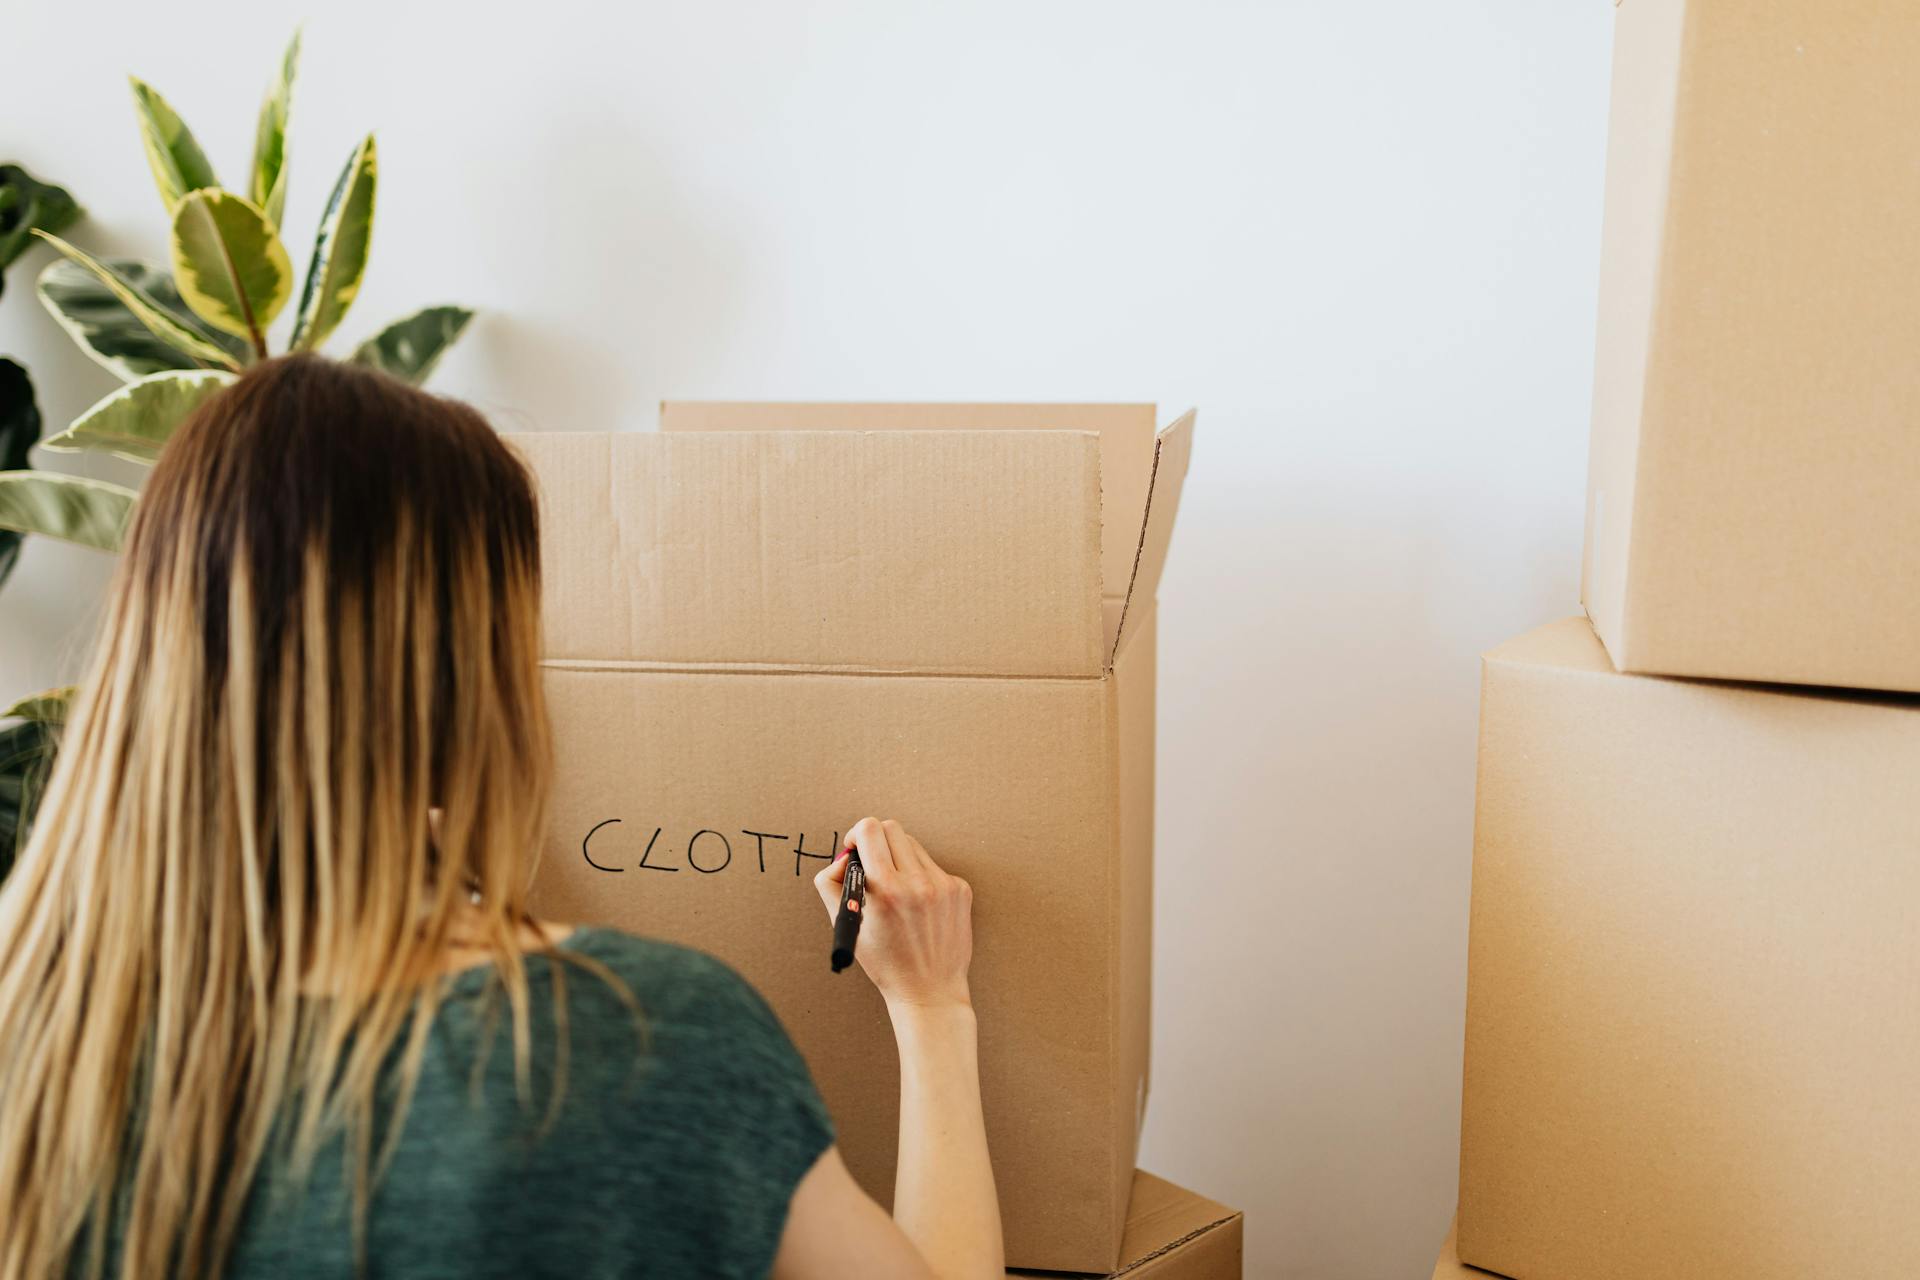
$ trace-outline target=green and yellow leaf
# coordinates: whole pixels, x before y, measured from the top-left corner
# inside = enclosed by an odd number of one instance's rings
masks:
[[[276,228],[281,225],[286,191],[286,142],[288,121],[301,43],[301,34],[297,29],[284,54],[279,73],[264,99],[258,119],[251,174],[250,197],[263,211]]]
[[[461,335],[474,313],[468,308],[447,305],[425,308],[389,325],[355,349],[350,358],[350,362],[378,369],[415,385],[425,381],[441,357]]]
[[[76,688],[72,686],[62,686],[20,699],[0,711],[0,717],[57,725],[65,722]]]
[[[103,550],[117,550],[121,542],[137,496],[132,490],[104,482],[62,474],[29,470],[0,472],[0,529],[54,537]]]
[[[93,271],[75,261],[61,257],[48,265],[39,276],[38,294],[45,309],[91,358],[126,382],[163,370],[200,369],[203,363],[155,334]],[[182,302],[167,269],[132,259],[108,259],[102,264],[129,287],[145,295],[156,308],[205,341],[226,351],[229,363],[238,363],[249,357],[252,351],[244,341],[206,328]]]
[[[129,77],[143,143],[152,173],[169,212],[191,191],[219,186],[213,169],[191,132],[177,114],[159,93],[137,78]]]
[[[291,296],[293,274],[290,260],[265,212],[244,198],[215,188],[190,192],[176,207],[172,238],[172,260],[175,282],[184,301],[197,315],[221,331],[250,338],[257,352],[264,354],[264,332]]]
[[[203,364],[239,369],[242,362],[171,314],[150,294],[119,272],[55,236],[36,231],[38,235],[69,259],[87,270],[151,333],[175,349]]]
[[[370,249],[377,171],[374,136],[369,135],[356,149],[336,182],[323,214],[296,315],[292,344],[295,350],[310,350],[322,343],[345,316],[363,281]]]
[[[42,441],[42,447],[58,452],[105,451],[137,462],[155,462],[176,428],[198,407],[237,379],[230,372],[198,370],[159,372],[116,390],[80,415],[66,429]]]

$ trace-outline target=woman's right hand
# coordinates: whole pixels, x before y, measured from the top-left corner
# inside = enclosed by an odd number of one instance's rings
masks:
[[[858,851],[868,888],[855,958],[893,1010],[971,1005],[968,972],[972,953],[971,888],[966,881],[942,871],[923,846],[896,821],[867,817],[854,825],[835,860],[814,879],[831,921],[838,909],[850,848]]]
[[[858,852],[868,885],[855,958],[885,998],[898,1049],[900,1124],[892,1213],[900,1229],[940,1280],[984,1280],[1005,1275],[1002,1229],[981,1104],[976,1016],[971,1005],[968,975],[972,949],[971,888],[965,881],[945,873],[899,823],[868,818],[854,824],[846,843]],[[833,1186],[854,1186],[836,1159],[817,1177],[810,1173],[796,1196],[775,1273],[780,1278],[832,1274],[845,1265],[848,1215],[833,1203]],[[844,848],[814,880],[830,918],[838,909],[848,860]],[[910,1262],[877,1261],[873,1274],[914,1275]]]

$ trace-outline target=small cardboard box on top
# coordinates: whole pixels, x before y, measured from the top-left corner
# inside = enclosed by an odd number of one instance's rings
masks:
[[[1620,671],[1894,690],[1920,690],[1920,378],[1920,236],[1913,230],[1920,189],[1910,122],[1920,116],[1920,7],[1907,0],[1618,0],[1594,391],[1583,603]]]
[[[1135,1172],[1118,1264],[1108,1275],[1108,1280],[1239,1280],[1243,1274],[1243,1214],[1142,1170]],[[1011,1277],[1061,1280],[1058,1274],[1015,1269],[1006,1273]]]
[[[1576,617],[1535,630],[1486,654],[1483,676],[1470,930],[1458,1243],[1460,1260],[1507,1276],[1584,1280],[1650,1275],[1729,1280],[1920,1274],[1920,839],[1920,699],[1615,674],[1589,623]]]
[[[852,822],[867,813],[898,818],[975,891],[974,997],[980,1020],[983,1094],[1012,1266],[1106,1273],[1118,1263],[1148,1073],[1156,595],[1191,443],[1191,413],[1160,433],[1150,406],[665,404],[658,433],[515,436],[543,491],[547,692],[558,744],[553,823],[535,894],[540,911],[697,945],[731,963],[766,995],[804,1052],[831,1111],[849,1168],[883,1204],[891,1198],[897,1125],[898,1064],[882,1002],[859,973],[831,974],[825,915],[811,882]]]

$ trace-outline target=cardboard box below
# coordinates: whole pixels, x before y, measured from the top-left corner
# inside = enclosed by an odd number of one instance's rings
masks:
[[[1457,1239],[1457,1220],[1450,1224],[1448,1233],[1443,1243],[1430,1280],[1486,1280],[1496,1274],[1466,1265],[1459,1260],[1456,1243]]]
[[[1588,623],[1575,617],[1540,629],[1489,652],[1484,661],[1470,935],[1458,1246],[1463,1261],[1526,1280],[1604,1280],[1640,1274],[1707,1280],[1801,1280],[1802,1276],[1920,1276],[1920,698],[1732,685],[1616,674]]]
[[[1140,1280],[1239,1280],[1243,1272],[1243,1214],[1143,1171],[1135,1171],[1118,1266],[1109,1276]],[[1009,1277],[1043,1277],[1059,1273],[1012,1270]]]
[[[831,974],[826,920],[811,882],[853,821],[867,814],[898,818],[975,891],[974,999],[980,1015],[982,1087],[1012,1265],[1103,1273],[1118,1260],[1148,1082],[1156,591],[1185,464],[1191,416],[1155,437],[1151,407],[669,406],[659,434],[516,436],[542,486],[547,696],[556,738],[556,785],[535,907],[553,918],[609,924],[701,948],[731,963],[765,995],[801,1047],[832,1113],[848,1168],[884,1204],[893,1193],[898,1063],[883,1003],[861,973]],[[1112,587],[1103,566],[1124,535],[1128,576]],[[1125,509],[1102,509],[1102,489],[1131,496]],[[1102,482],[1107,456],[1130,473]],[[805,430],[724,430],[787,423]]]
[[[1620,0],[1617,9],[1597,340],[1583,602],[1622,671],[1920,691],[1920,360],[1920,237],[1912,233],[1920,186],[1910,124],[1920,113],[1920,6],[1905,0]]]

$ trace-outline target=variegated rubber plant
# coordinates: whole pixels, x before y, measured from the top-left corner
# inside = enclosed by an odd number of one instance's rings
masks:
[[[81,216],[80,206],[64,188],[39,181],[17,164],[0,164],[0,287],[4,286],[4,272],[31,243],[33,230],[63,231]],[[50,752],[53,729],[47,722],[28,715],[0,730],[0,876],[4,876],[17,844],[19,818],[32,809],[33,795]],[[26,369],[12,359],[0,358],[0,470],[25,469],[41,431],[41,417]],[[17,561],[22,536],[16,531],[0,529],[0,582],[4,581]]]
[[[185,416],[249,365],[272,354],[268,333],[294,296],[294,268],[279,235],[287,192],[288,121],[301,44],[295,33],[260,110],[245,194],[223,188],[191,131],[162,96],[137,78],[130,83],[147,159],[170,221],[170,261],[166,267],[125,259],[100,260],[58,237],[59,225],[29,228],[63,255],[42,273],[37,288],[43,305],[88,355],[126,383],[40,445],[48,450],[101,452],[152,463]],[[359,290],[368,265],[378,172],[375,140],[370,134],[354,149],[327,200],[295,306],[286,351],[315,350],[340,326]],[[19,457],[0,470],[0,535],[45,535],[108,551],[117,549],[138,498],[136,490],[98,480],[28,469]],[[71,691],[51,690],[16,702],[0,715],[21,722],[0,735],[0,875],[30,814],[32,770],[44,767]],[[402,318],[358,346],[347,358],[415,383],[423,381],[471,320],[471,310],[436,305]],[[25,732],[36,745],[32,752],[6,751],[3,734]]]

